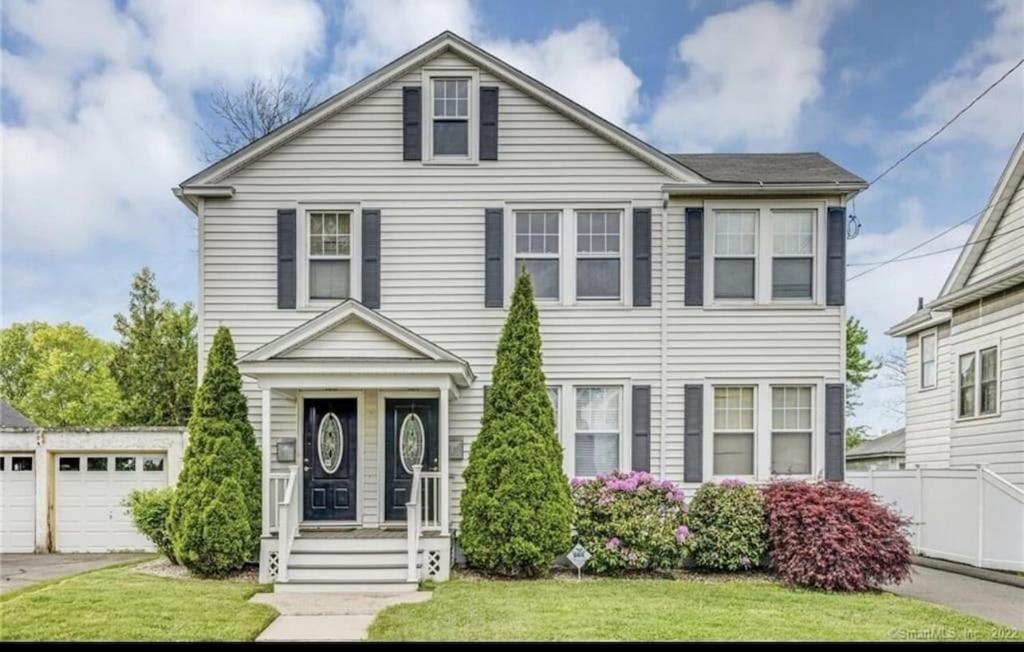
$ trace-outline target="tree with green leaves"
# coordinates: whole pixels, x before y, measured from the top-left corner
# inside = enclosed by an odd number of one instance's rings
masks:
[[[852,417],[860,404],[859,397],[859,391],[863,384],[874,378],[880,364],[869,357],[865,351],[869,334],[857,318],[850,316],[846,324],[846,388],[845,411],[847,417]],[[848,426],[846,433],[846,446],[848,450],[863,441],[866,427],[862,426]]]
[[[104,427],[119,424],[123,410],[122,396],[109,368],[113,353],[113,346],[89,334],[85,328],[67,323],[52,325],[42,322],[15,323],[0,332],[0,396],[40,427],[79,426]]]
[[[572,506],[567,479],[562,470],[562,448],[556,436],[553,407],[548,394],[542,366],[540,324],[529,275],[524,272],[518,277],[509,312],[498,344],[491,385],[486,397],[480,432],[471,448],[468,465],[464,474],[466,485],[461,501],[462,525],[460,543],[470,564],[479,569],[507,576],[534,576],[547,573],[558,555],[566,552],[571,544]]]
[[[161,302],[153,272],[145,266],[133,279],[127,315],[115,314],[114,330],[120,335],[121,341],[115,352],[111,367],[125,400],[125,425],[183,425],[187,422],[196,385],[197,343],[196,332],[197,318],[191,304],[186,302],[179,308],[171,301]]]
[[[229,330],[221,326],[216,334],[208,356],[202,384],[197,389],[188,425],[189,441],[170,512],[169,525],[174,553],[180,563],[201,575],[216,576],[237,569],[257,554],[261,523],[260,459],[248,413],[240,375],[235,364],[236,353]]]

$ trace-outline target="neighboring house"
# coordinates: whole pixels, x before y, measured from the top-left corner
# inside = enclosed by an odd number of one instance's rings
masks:
[[[1024,141],[1022,137],[938,297],[889,330],[888,335],[906,338],[907,379],[906,394],[906,463],[909,468],[918,466],[940,468],[980,464],[1020,487],[1024,487],[1024,184]]]
[[[846,467],[847,471],[872,470],[901,469],[905,468],[905,440],[904,429],[899,429],[872,439],[865,440],[846,452]]]
[[[35,424],[7,402],[0,399],[0,428],[35,428]]]
[[[843,432],[846,200],[867,184],[819,154],[666,155],[459,37],[447,31],[241,150],[182,182],[174,192],[198,218],[201,361],[219,325],[232,329],[253,424],[262,441],[265,505],[260,577],[284,590],[395,590],[424,577],[447,578],[469,448],[479,427],[484,398],[516,270],[530,271],[540,312],[545,370],[570,478],[621,469],[643,469],[691,488],[715,478],[843,477]]]

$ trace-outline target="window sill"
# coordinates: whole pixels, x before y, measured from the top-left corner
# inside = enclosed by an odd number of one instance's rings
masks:
[[[959,416],[955,418],[954,423],[969,423],[993,419],[999,418],[1002,413],[998,411],[990,414],[983,414],[971,416]]]
[[[449,166],[475,166],[479,165],[479,161],[474,159],[455,159],[449,160],[442,158],[435,158],[431,159],[425,159],[420,162],[424,166],[438,166],[442,167]]]
[[[830,307],[839,308],[839,306],[827,306],[823,304],[815,303],[772,303],[768,304],[762,303],[745,302],[725,303],[720,302],[699,306],[685,306],[689,308],[712,310],[783,310],[806,311],[823,311]]]
[[[934,384],[930,386],[919,386],[917,391],[920,393],[925,393],[933,391],[938,388],[938,384]]]

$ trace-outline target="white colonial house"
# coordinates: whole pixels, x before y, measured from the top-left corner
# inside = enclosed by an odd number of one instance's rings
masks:
[[[906,467],[945,468],[979,465],[1024,489],[1024,183],[1024,140],[1022,136],[938,297],[892,328],[887,334],[905,338],[907,359],[906,410]]]
[[[866,182],[818,154],[672,155],[661,152],[456,35],[443,33],[266,136],[181,183],[174,192],[198,219],[200,330],[203,358],[219,325],[232,329],[253,423],[262,440],[264,513],[260,575],[282,590],[390,590],[415,587],[422,578],[446,578],[457,544],[462,476],[480,418],[515,273],[524,267],[532,276],[540,312],[545,370],[556,412],[567,476],[590,476],[615,469],[643,469],[689,487],[724,476],[766,481],[774,476],[842,478],[846,202]]]

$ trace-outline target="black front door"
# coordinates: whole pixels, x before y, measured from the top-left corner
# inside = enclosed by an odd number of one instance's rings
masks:
[[[304,404],[304,472],[303,476],[304,520],[356,520],[357,476],[357,402],[355,398],[336,398],[332,399],[305,399]]]
[[[416,464],[422,464],[422,471],[436,471],[438,467],[438,399],[409,398],[405,399],[387,399],[385,406],[385,519],[389,521],[401,521],[406,519],[406,502],[410,499],[412,483],[412,467]]]

